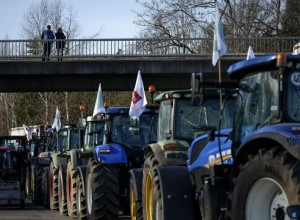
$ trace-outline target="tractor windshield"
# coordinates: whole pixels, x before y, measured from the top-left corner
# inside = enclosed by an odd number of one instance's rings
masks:
[[[264,72],[257,72],[246,76],[241,80],[240,89],[240,95],[237,102],[239,102],[236,116],[234,126],[236,130],[234,133],[233,142],[236,143],[240,143],[244,142],[245,138],[252,134],[254,130],[272,124],[276,118],[278,114],[279,95],[278,88],[278,71],[266,71]]]
[[[288,75],[287,84],[287,96],[286,94],[287,100],[287,106],[286,104],[287,110],[287,114],[289,119],[294,122],[300,122],[300,72],[292,72]]]
[[[98,145],[102,145],[103,144],[105,129],[105,121],[101,121],[92,121],[88,122],[85,133],[85,140],[84,142],[87,147],[94,147]]]
[[[124,115],[114,116],[112,122],[112,142],[121,144],[127,147],[134,148],[144,148],[147,144],[151,142],[156,141],[156,126],[152,126],[158,124],[154,122],[157,116],[154,114],[150,114],[144,113],[136,119],[137,121],[135,126],[131,126],[130,119],[129,115],[124,118]]]
[[[12,169],[12,165],[11,156],[10,152],[6,151],[1,151],[0,149],[0,170],[2,171]],[[2,173],[1,171],[0,173]]]
[[[178,138],[188,140],[192,140],[198,136],[207,133],[211,129],[216,129],[217,131],[220,117],[220,101],[218,97],[210,98],[206,97],[200,105],[196,106],[191,105],[191,100],[179,100],[176,102],[175,125],[175,136]],[[234,106],[233,99],[228,101],[225,108],[226,119],[222,124],[221,129],[228,128],[232,127],[233,110]]]

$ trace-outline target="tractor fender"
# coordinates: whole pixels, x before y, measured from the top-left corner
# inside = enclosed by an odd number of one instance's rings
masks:
[[[132,184],[134,192],[135,192],[137,202],[138,201],[142,201],[142,189],[143,173],[143,169],[141,168],[137,168],[129,170],[130,180]]]
[[[145,155],[148,155],[149,153],[153,153],[153,156],[154,154],[156,160],[162,165],[176,165],[185,166],[188,159],[188,153],[187,151],[179,150],[166,150],[162,149],[161,145],[158,144],[158,143],[155,143],[148,145],[144,152]]]
[[[151,143],[153,144],[150,144],[145,148],[144,153],[146,156],[147,154],[152,152],[154,155],[156,159],[159,163],[159,164],[163,164],[164,162],[164,154],[163,150],[162,150],[160,145],[156,143]]]
[[[71,162],[72,170],[76,170],[78,166],[82,165],[80,158],[79,160],[77,149],[72,149],[74,150],[70,150],[67,155],[67,161],[70,160],[71,160]]]
[[[94,155],[98,162],[104,164],[115,164],[128,163],[127,156],[126,152],[123,146],[119,144],[113,143],[108,143],[110,144],[101,145],[97,146],[94,152]]]
[[[195,202],[192,183],[190,179],[188,171],[186,167],[178,166],[163,166],[161,167],[157,167],[155,168],[158,174],[162,201],[163,219],[194,219]]]
[[[77,169],[78,171],[78,175],[80,175],[82,182],[83,188],[85,189],[87,187],[85,186],[86,180],[86,174],[87,166],[85,165],[80,165],[82,166],[78,166]],[[85,195],[85,191],[84,189],[83,191],[84,196],[87,196]]]
[[[38,157],[37,160],[38,164],[45,165],[49,165],[50,163],[50,156],[46,158],[42,157]]]
[[[52,160],[54,165],[54,166],[57,170],[59,167],[57,155],[59,153],[55,153],[51,154],[50,164]]]
[[[297,136],[299,135],[292,133],[292,127],[296,126],[293,124],[279,124],[265,127],[261,129],[256,130],[237,150],[234,158],[235,164],[238,164],[247,158],[247,155],[257,153],[261,148],[265,148],[277,146],[281,146],[294,157],[299,160],[300,158],[300,140]]]

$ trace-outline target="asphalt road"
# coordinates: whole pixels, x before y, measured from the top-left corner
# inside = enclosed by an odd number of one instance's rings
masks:
[[[61,216],[58,211],[53,211],[46,209],[45,209],[41,206],[36,206],[31,203],[27,200],[26,203],[25,209],[20,209],[16,207],[0,207],[0,220],[63,220],[70,219],[66,216]],[[119,220],[120,219],[125,220],[129,220],[131,216],[120,216]]]

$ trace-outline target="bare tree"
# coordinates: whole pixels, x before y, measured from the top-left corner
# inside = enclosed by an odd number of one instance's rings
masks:
[[[300,5],[298,0],[287,0],[286,7],[284,14],[283,24],[284,28],[284,35],[293,37],[296,36],[300,36],[300,28],[299,30],[300,24],[300,16],[299,18]]]
[[[23,16],[22,29],[22,34],[24,38],[29,39],[40,39],[41,33],[45,28],[47,24],[50,24],[55,31],[58,27],[62,27],[67,34],[67,39],[74,38],[80,34],[81,29],[77,20],[77,16],[74,8],[70,2],[68,7],[66,7],[63,1],[57,0],[50,1],[48,0],[43,0],[36,2],[32,3],[24,14]]]
[[[150,0],[152,1],[144,0],[135,0],[144,7],[144,10],[140,12],[134,12],[137,14],[138,18],[135,23],[143,28],[140,34],[143,37],[167,37],[171,38],[178,37],[186,38],[191,37],[201,37],[204,30],[205,30],[208,19],[207,19],[213,11],[214,4],[215,0]]]

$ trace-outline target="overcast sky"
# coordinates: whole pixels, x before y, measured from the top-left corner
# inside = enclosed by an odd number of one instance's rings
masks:
[[[136,19],[136,15],[133,11],[141,10],[141,6],[133,0],[63,0],[67,6],[69,1],[74,5],[75,10],[77,13],[78,22],[82,28],[82,36],[88,36],[98,32],[102,27],[100,38],[129,38],[137,36],[138,28],[132,23]],[[6,35],[10,39],[20,39],[22,21],[24,13],[33,2],[37,2],[40,0],[0,0],[1,5],[0,10],[1,19],[0,20],[0,39],[4,39]]]

